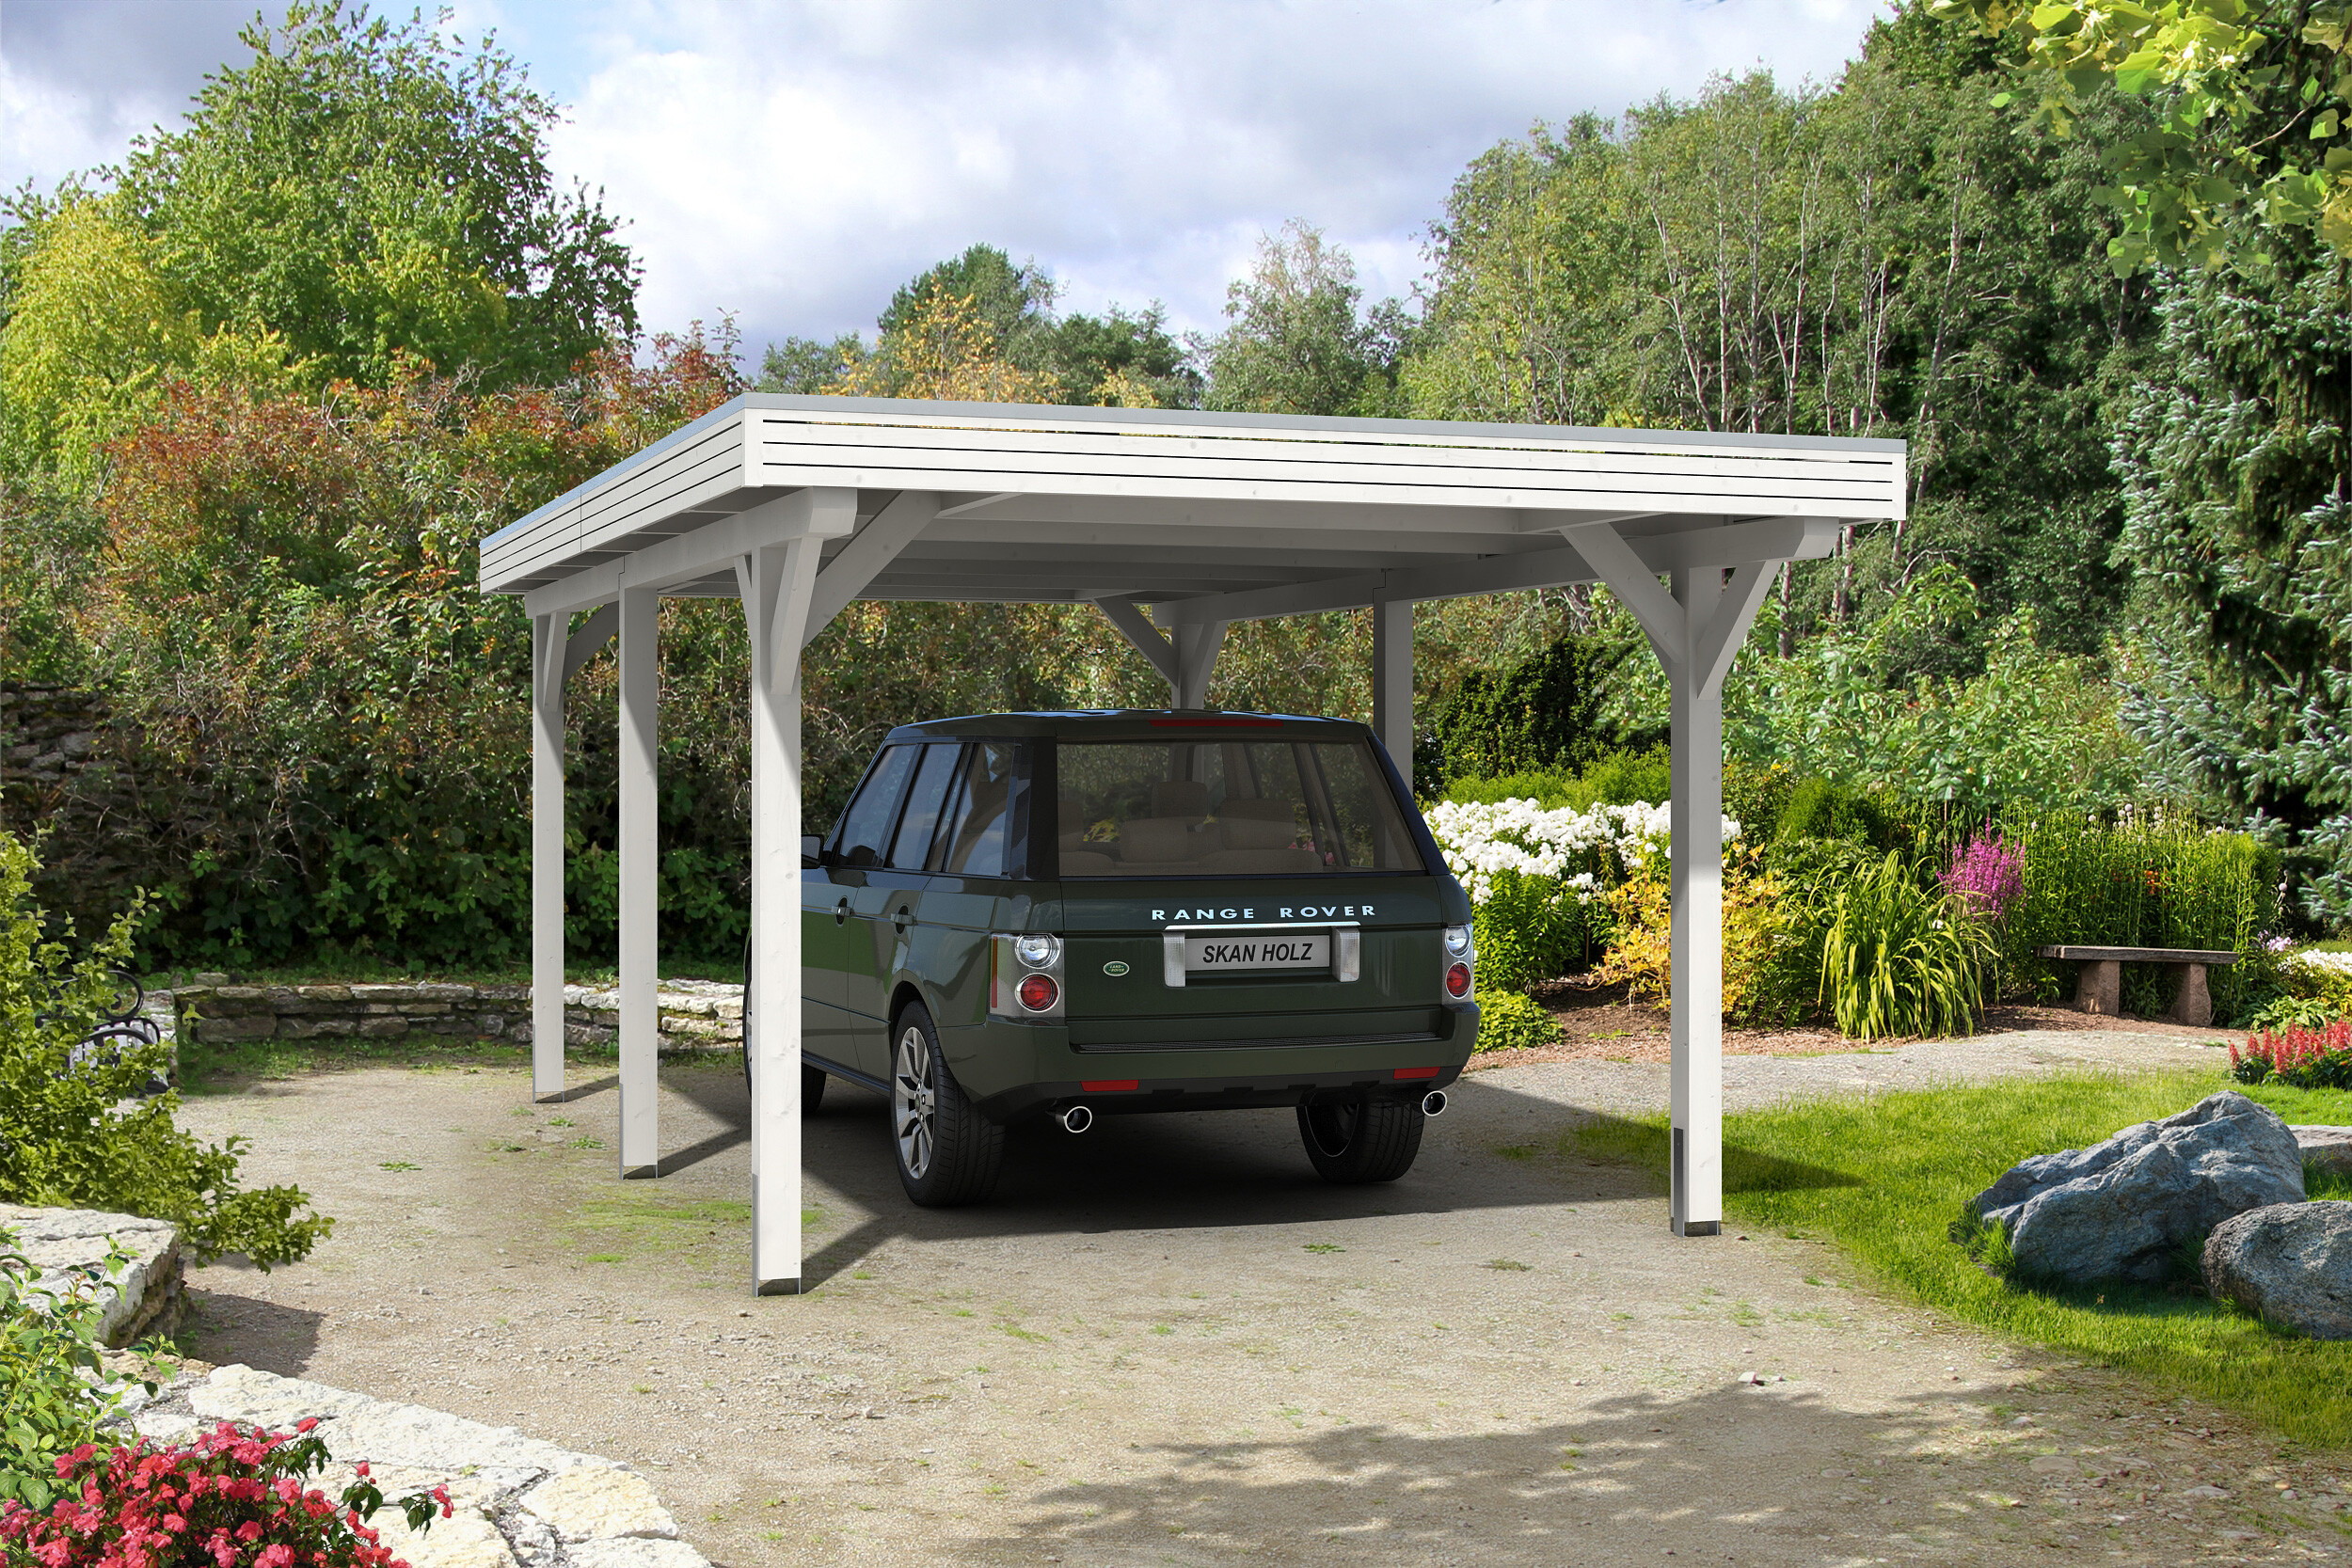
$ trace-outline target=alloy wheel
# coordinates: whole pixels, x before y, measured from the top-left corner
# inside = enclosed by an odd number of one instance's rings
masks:
[[[894,1126],[901,1164],[910,1176],[919,1180],[929,1172],[935,1148],[936,1091],[931,1054],[924,1031],[911,1024],[904,1029],[897,1046],[893,1087]]]

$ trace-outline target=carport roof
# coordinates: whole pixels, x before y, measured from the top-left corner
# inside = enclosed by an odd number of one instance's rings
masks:
[[[904,495],[923,497],[919,516],[897,510],[902,538],[856,595],[865,599],[1152,603],[1163,625],[1215,622],[1597,579],[1559,531],[1604,521],[1654,571],[1825,555],[1842,524],[1903,515],[1904,443],[1891,440],[744,394],[485,540],[480,580],[486,593],[528,594],[535,611],[582,608],[614,598],[622,577],[675,596],[735,596],[746,514],[801,490],[853,490],[859,533]],[[845,536],[826,541],[828,563],[852,546]]]

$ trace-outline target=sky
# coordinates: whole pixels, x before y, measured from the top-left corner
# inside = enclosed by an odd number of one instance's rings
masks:
[[[1534,124],[1697,90],[1710,73],[1767,67],[1784,83],[1833,81],[1886,0],[453,0],[449,30],[471,40],[489,28],[568,115],[549,136],[557,174],[601,189],[645,268],[640,315],[653,331],[733,313],[753,358],[767,341],[869,329],[895,288],[931,263],[983,240],[1044,266],[1062,286],[1063,311],[1163,304],[1175,329],[1213,331],[1261,236],[1297,217],[1351,251],[1368,297],[1406,296],[1423,271],[1426,230],[1469,159]],[[112,163],[151,125],[175,122],[208,71],[245,57],[236,36],[254,0],[0,0],[0,189]]]

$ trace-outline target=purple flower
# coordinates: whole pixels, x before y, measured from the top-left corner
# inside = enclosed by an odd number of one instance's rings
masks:
[[[1973,912],[1989,922],[1997,922],[2023,891],[2022,856],[1988,829],[1972,837],[1966,844],[1955,849],[1950,865],[1938,879],[1947,894],[1959,898]]]

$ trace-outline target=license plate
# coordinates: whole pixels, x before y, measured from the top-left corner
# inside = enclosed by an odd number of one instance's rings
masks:
[[[1189,935],[1184,936],[1184,970],[1190,974],[1213,974],[1249,971],[1329,971],[1331,964],[1331,936],[1327,931]]]

